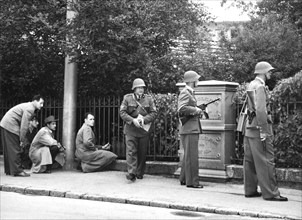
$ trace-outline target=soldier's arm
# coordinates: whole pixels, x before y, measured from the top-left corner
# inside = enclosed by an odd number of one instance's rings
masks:
[[[199,111],[197,107],[187,105],[189,104],[189,94],[187,93],[180,93],[178,100],[178,111],[180,114],[187,115],[195,115],[199,113]]]
[[[131,124],[134,118],[129,115],[127,111],[128,107],[128,103],[126,98],[126,94],[123,99],[122,103],[120,107],[120,116],[126,123]]]
[[[265,87],[263,86],[259,86],[256,90],[256,117],[257,123],[260,128],[260,132],[263,133],[269,133],[269,129],[267,117],[267,111],[266,104],[267,104]]]
[[[150,95],[149,100],[150,112],[146,115],[144,117],[144,124],[147,124],[155,120],[155,119],[157,115],[157,110],[154,102],[151,96]]]

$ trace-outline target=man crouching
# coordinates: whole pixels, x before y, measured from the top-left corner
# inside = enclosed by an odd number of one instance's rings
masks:
[[[36,173],[51,173],[52,164],[56,161],[63,167],[65,161],[64,154],[64,148],[58,141],[54,139],[54,135],[53,133],[56,129],[56,121],[59,121],[53,117],[55,116],[48,116],[44,121],[46,126],[41,128],[34,138],[29,151],[29,156],[32,161],[33,165],[32,164],[31,172]]]

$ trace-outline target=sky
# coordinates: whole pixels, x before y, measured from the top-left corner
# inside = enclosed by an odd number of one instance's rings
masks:
[[[245,21],[249,20],[249,18],[247,14],[242,14],[240,9],[239,9],[235,7],[231,7],[232,0],[228,0],[226,4],[222,7],[221,6],[221,0],[193,0],[196,2],[201,2],[206,6],[208,7],[208,11],[214,15],[216,17],[217,17],[215,21],[217,22],[224,21]],[[257,0],[251,0],[251,2],[255,2]]]

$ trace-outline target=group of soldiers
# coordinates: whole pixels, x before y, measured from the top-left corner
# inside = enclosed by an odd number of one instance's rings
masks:
[[[247,89],[247,101],[245,110],[249,115],[244,130],[244,193],[247,198],[262,196],[265,200],[280,201],[287,201],[287,198],[281,196],[276,183],[273,147],[272,142],[273,138],[272,123],[268,106],[268,91],[265,83],[271,76],[274,69],[269,63],[263,61],[256,64],[254,73],[256,76]],[[146,84],[142,79],[138,78],[133,81],[132,88],[133,92],[124,96],[120,109],[120,116],[125,122],[124,129],[126,148],[127,171],[126,178],[133,182],[137,179],[143,179],[146,162],[146,156],[149,143],[150,133],[153,129],[152,122],[156,119],[157,112],[153,97],[145,92]],[[197,85],[200,77],[196,72],[191,70],[184,73],[185,86],[178,96],[178,114],[187,120],[180,120],[179,127],[180,141],[184,149],[184,155],[179,180],[181,185],[191,188],[204,188],[199,181],[198,145],[199,136],[202,132],[200,117],[206,113],[206,109],[197,105],[197,101],[194,95],[194,89]],[[30,176],[22,169],[20,154],[21,150],[24,146],[25,138],[28,131],[29,118],[33,115],[36,109],[40,110],[44,102],[43,98],[38,96],[28,103],[19,104],[8,111],[2,119],[0,124],[1,128],[2,142],[4,150],[5,174],[16,176]],[[75,155],[79,160],[80,169],[86,172],[93,172],[102,170],[118,157],[103,146],[96,145],[94,134],[92,130],[94,123],[94,117],[93,113],[86,113],[85,122],[77,134]],[[45,125],[34,138],[29,149],[29,156],[33,158],[34,152],[44,147],[49,160],[42,172],[49,172],[50,166],[60,153],[64,151],[63,146],[53,139],[53,133],[55,129],[56,119],[51,116],[45,119]],[[39,166],[45,162],[33,160],[32,171],[36,172]],[[50,134],[39,144],[35,144],[45,133]],[[261,193],[256,190],[259,184]],[[63,160],[58,160],[62,165]]]

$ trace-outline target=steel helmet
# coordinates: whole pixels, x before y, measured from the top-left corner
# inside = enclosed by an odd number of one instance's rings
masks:
[[[185,72],[184,75],[184,82],[193,82],[198,81],[199,77],[200,79],[200,75],[199,75],[194,71],[190,71],[192,70]]]
[[[256,64],[254,74],[265,74],[271,70],[276,69],[274,68],[267,62],[261,61],[263,62],[259,62]]]
[[[132,90],[133,90],[138,87],[146,87],[145,83],[144,82],[141,78],[137,78],[133,81]]]

